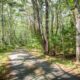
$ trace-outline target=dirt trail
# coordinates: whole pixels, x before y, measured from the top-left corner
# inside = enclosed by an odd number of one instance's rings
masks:
[[[47,60],[41,59],[40,59],[30,54],[24,50],[22,49],[17,49],[19,50],[15,50],[14,53],[13,51],[11,55],[9,55],[10,63],[10,73],[8,74],[9,78],[8,80],[80,80],[80,79],[74,76],[73,75],[66,72],[60,68],[61,67],[55,64],[51,64],[46,61]]]

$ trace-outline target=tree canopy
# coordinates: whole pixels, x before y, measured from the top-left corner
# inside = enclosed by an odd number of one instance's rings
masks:
[[[67,55],[72,54],[76,55],[76,59],[79,63],[80,57],[80,47],[79,49],[80,43],[80,35],[79,37],[80,29],[80,0],[0,0],[0,51],[6,50],[10,48],[15,48],[23,46],[25,46],[28,48],[37,48],[41,49],[44,53],[44,54],[51,55],[63,54],[64,56]]]

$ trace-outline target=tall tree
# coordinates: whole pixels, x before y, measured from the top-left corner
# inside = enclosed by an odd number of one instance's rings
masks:
[[[4,43],[5,42],[4,37],[4,1],[2,0],[1,1],[2,5],[1,3],[2,7],[1,5],[2,11],[2,16],[1,14],[2,20],[2,42]]]
[[[50,53],[49,52],[49,5],[48,0],[45,0],[45,8],[46,6],[45,13],[46,17],[45,18],[45,29],[44,42],[44,49],[46,54]]]
[[[80,1],[78,0],[74,0],[75,10],[74,9],[75,14],[76,24],[76,58],[77,62],[80,62],[80,4],[79,6]]]

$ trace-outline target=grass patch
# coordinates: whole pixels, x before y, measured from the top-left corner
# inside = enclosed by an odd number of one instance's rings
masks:
[[[8,56],[10,53],[11,52],[7,52],[3,53],[5,52],[2,53],[1,51],[0,56],[0,78],[1,80],[5,80],[4,77],[5,79],[5,75],[8,69],[7,68],[8,60],[9,62]]]
[[[54,61],[56,63],[62,64],[68,67],[72,67],[75,66],[71,60],[64,59],[64,60],[56,58]]]
[[[63,65],[67,67],[75,67],[76,65],[72,62],[74,61],[63,58],[59,57],[61,58],[47,56],[47,57],[44,58],[48,60],[48,62],[52,63],[59,64]]]

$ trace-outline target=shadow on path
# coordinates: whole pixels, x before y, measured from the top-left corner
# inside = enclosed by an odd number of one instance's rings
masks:
[[[80,80],[80,78],[77,77],[72,75],[73,74],[70,74],[61,69],[60,66],[59,66],[55,64],[51,64],[46,61],[43,59],[36,58],[36,57],[30,54],[28,53],[30,52],[26,52],[26,51],[22,49],[17,49],[19,50],[15,50],[10,56],[9,54],[10,64],[10,73],[8,74],[9,78],[8,80]]]

